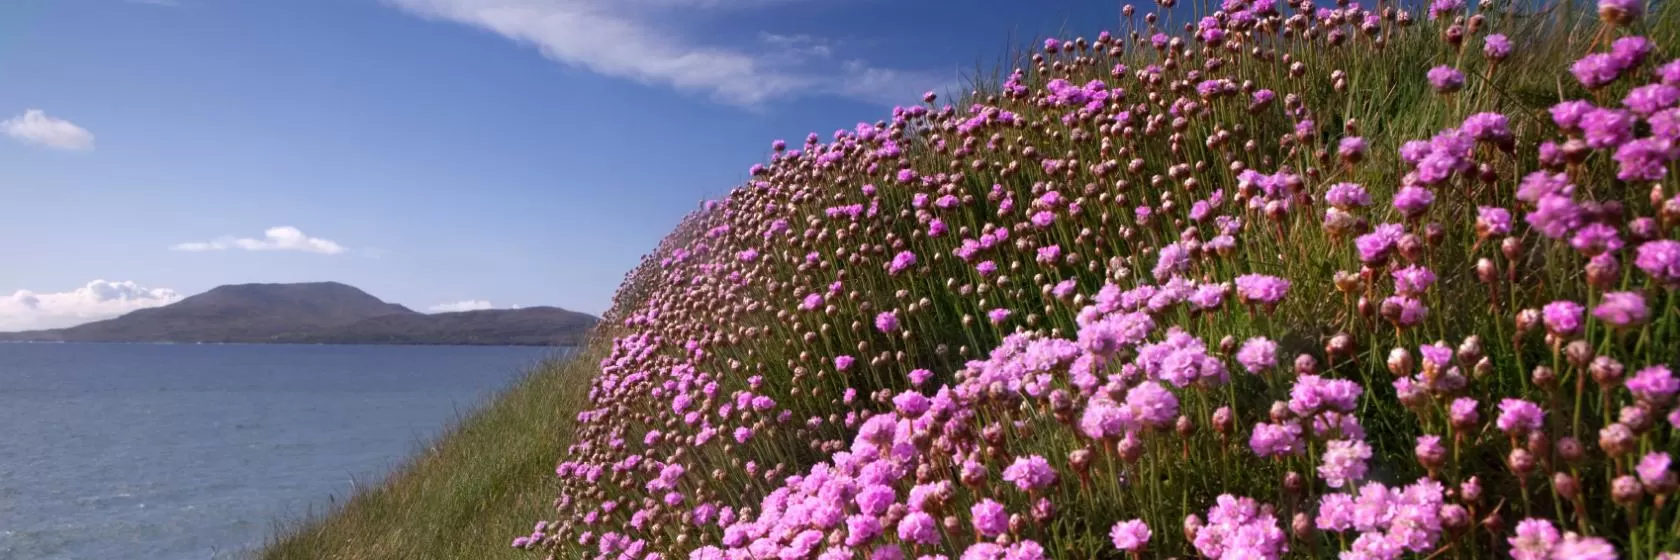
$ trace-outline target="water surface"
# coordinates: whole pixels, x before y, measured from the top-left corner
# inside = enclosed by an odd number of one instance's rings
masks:
[[[354,481],[372,485],[430,437],[559,348],[287,345],[0,344],[0,560],[121,558],[130,560],[244,558],[271,533],[277,520],[294,518],[346,496]]]

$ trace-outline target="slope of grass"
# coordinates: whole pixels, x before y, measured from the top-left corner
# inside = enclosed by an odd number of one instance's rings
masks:
[[[585,398],[584,389],[600,355],[586,350],[544,364],[432,442],[381,484],[368,487],[336,509],[282,528],[259,556],[269,560],[308,559],[485,559],[529,557],[508,547],[508,540],[532,519],[552,509],[554,459],[565,447],[571,415]]]

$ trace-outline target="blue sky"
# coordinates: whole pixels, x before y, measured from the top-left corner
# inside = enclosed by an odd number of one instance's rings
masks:
[[[1119,3],[1076,0],[932,2],[901,0],[6,0],[0,4],[0,263],[0,330],[66,326],[170,301],[227,283],[336,280],[419,310],[465,307],[553,305],[602,313],[623,275],[686,213],[739,183],[775,138],[798,139],[886,116],[894,103],[913,103],[922,91],[957,86],[962,72],[996,61],[1011,43],[1066,30],[1092,35],[1116,22]]]

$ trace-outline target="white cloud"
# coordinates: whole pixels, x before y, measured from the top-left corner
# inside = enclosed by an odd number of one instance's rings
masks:
[[[0,128],[9,136],[22,142],[66,150],[90,150],[94,148],[94,135],[87,130],[69,121],[49,116],[44,111],[37,109],[28,109],[23,114],[0,122]]]
[[[455,312],[481,310],[494,309],[495,307],[492,303],[486,300],[463,300],[459,301],[439,304],[428,307],[428,311],[435,313]]]
[[[331,240],[307,236],[300,229],[290,226],[279,226],[265,230],[263,238],[238,238],[227,236],[206,242],[192,242],[182,243],[172,246],[171,250],[193,252],[216,251],[234,249],[253,251],[298,251],[333,255],[345,252],[347,248]]]
[[[705,93],[718,102],[751,107],[771,100],[817,94],[834,95],[877,102],[906,104],[915,102],[920,91],[951,81],[943,74],[875,68],[861,62],[835,62],[833,45],[812,36],[761,34],[760,45],[722,45],[686,38],[670,21],[680,19],[684,12],[765,8],[799,0],[385,0],[418,16],[470,25],[537,48],[545,57],[591,72],[684,91]]]
[[[82,287],[70,291],[53,293],[38,293],[27,290],[19,290],[8,296],[0,295],[0,331],[11,331],[62,328],[113,317],[135,310],[166,305],[180,300],[181,296],[173,290],[160,288],[147,288],[130,281],[117,281],[95,280]]]

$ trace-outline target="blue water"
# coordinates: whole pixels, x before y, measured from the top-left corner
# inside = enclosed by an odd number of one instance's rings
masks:
[[[277,521],[292,519],[341,499],[357,484],[374,484],[431,436],[558,349],[507,347],[77,344],[0,344],[0,559],[32,560],[121,558],[130,560],[244,558],[272,533]]]

